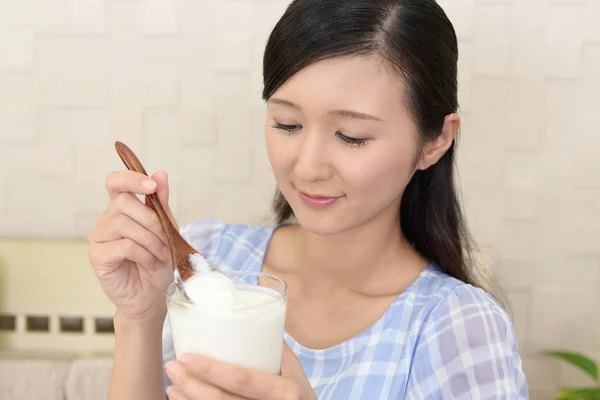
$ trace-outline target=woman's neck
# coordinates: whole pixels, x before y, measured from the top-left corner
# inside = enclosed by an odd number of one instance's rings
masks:
[[[388,295],[405,289],[428,264],[426,260],[413,249],[401,232],[399,219],[382,216],[353,229],[336,234],[324,236],[313,234],[297,226],[296,234],[298,254],[296,270],[312,291],[327,293],[338,291],[349,291],[372,295]]]

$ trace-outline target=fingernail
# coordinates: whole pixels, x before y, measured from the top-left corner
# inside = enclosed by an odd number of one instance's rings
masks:
[[[178,371],[182,368],[178,365],[178,363],[174,361],[167,363],[167,365],[165,366],[168,376],[172,378],[177,375]]]
[[[156,182],[150,179],[147,179],[142,181],[142,186],[145,188],[150,190],[155,188],[156,186]]]
[[[169,397],[169,400],[175,400],[179,398],[179,393],[177,389],[173,386],[169,386],[167,389],[167,393]]]
[[[187,354],[183,354],[179,359],[180,362],[185,365],[189,365],[191,362],[190,356],[186,353]]]
[[[168,248],[167,247],[163,247],[162,251],[165,261],[168,261],[171,256],[171,254]]]

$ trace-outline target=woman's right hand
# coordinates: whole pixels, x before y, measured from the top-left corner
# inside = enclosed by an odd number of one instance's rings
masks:
[[[99,218],[95,227],[88,236],[90,260],[102,289],[121,314],[128,319],[137,320],[164,318],[165,310],[165,291],[173,280],[173,273],[165,234],[161,224],[154,210],[139,200],[135,194],[145,195],[157,192],[159,199],[174,223],[168,204],[168,181],[166,172],[158,172],[150,178],[140,173],[126,170],[111,173],[106,180],[106,186],[111,203]]]

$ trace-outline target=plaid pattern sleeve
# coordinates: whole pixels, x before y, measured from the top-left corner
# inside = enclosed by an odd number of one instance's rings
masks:
[[[485,292],[472,286],[462,285],[437,305],[424,325],[414,353],[413,366],[407,387],[406,398],[418,400],[439,399],[528,399],[528,390],[526,380],[523,374],[516,336],[509,318],[502,308]]]

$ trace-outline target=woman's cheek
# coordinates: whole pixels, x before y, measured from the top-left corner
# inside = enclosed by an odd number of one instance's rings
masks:
[[[293,169],[295,157],[295,150],[296,142],[293,137],[289,137],[277,132],[267,132],[265,143],[266,143],[267,156],[268,156],[271,167],[276,178],[285,174],[286,171]]]

